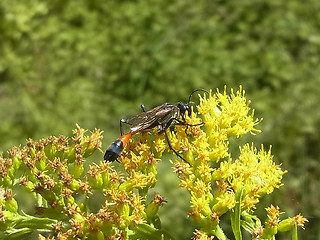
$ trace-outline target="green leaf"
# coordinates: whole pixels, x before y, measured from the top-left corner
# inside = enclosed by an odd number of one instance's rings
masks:
[[[18,229],[14,229],[5,231],[0,233],[0,240],[13,240],[17,239],[17,240],[21,239],[25,239],[26,236],[32,233],[33,229],[25,228],[22,228]]]
[[[259,218],[257,216],[249,214],[247,211],[245,211],[241,213],[243,220],[241,220],[241,225],[246,231],[250,233],[255,229],[261,226],[261,222]]]
[[[162,239],[169,240],[174,240],[174,237],[172,236],[167,232],[166,231],[157,229],[149,225],[145,224],[140,224],[134,229],[133,230],[134,234],[130,236],[130,239],[141,239],[164,240]]]

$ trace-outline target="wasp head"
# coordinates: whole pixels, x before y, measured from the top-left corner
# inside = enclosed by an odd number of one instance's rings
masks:
[[[197,89],[195,90],[189,95],[188,102],[187,104],[181,102],[180,101],[177,105],[180,111],[180,113],[184,118],[184,116],[187,111],[189,116],[191,115],[191,108],[190,104],[192,103],[191,100],[192,95],[197,92],[201,91],[205,92],[209,94],[210,93],[206,90],[202,89]]]
[[[177,104],[177,108],[178,107],[180,111],[180,115],[185,116],[186,112],[187,112],[190,117],[191,112],[191,108],[190,108],[189,104],[185,104],[185,103],[180,102]]]

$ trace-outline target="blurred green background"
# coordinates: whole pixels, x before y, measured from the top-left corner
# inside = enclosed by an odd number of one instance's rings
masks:
[[[292,217],[300,212],[310,220],[305,231],[300,231],[301,239],[320,239],[320,166],[319,162],[320,146],[319,126],[320,122],[320,0],[268,0],[240,0],[236,1],[206,0],[193,1],[189,0],[132,0],[128,1],[70,0],[0,0],[0,149],[4,152],[13,145],[25,144],[25,139],[30,137],[36,139],[50,135],[70,135],[76,123],[87,129],[99,128],[104,131],[103,149],[107,147],[119,134],[119,119],[141,111],[140,104],[145,104],[147,109],[168,102],[186,101],[190,92],[196,88],[221,89],[226,85],[237,89],[240,84],[244,87],[258,117],[263,117],[264,121],[259,126],[263,133],[244,140],[268,145],[272,144],[276,162],[289,171],[284,178],[284,186],[273,195],[265,198],[259,211],[265,216],[264,207],[272,202]],[[164,159],[159,165],[159,182],[155,191],[167,196],[168,203],[161,210],[163,226],[179,239],[190,239],[195,226],[191,219],[185,217],[189,199],[185,192],[176,190],[177,183],[169,162]],[[237,154],[237,146],[244,141],[236,140],[232,143]],[[96,162],[102,159],[102,154],[96,154]],[[278,238],[288,239],[288,234]]]

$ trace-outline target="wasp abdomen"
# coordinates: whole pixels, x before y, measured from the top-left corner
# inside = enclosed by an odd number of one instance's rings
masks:
[[[123,142],[120,140],[118,139],[112,143],[106,151],[104,156],[104,160],[112,162],[116,160],[120,155],[123,150],[124,146]]]
[[[124,148],[130,139],[132,135],[133,135],[137,132],[130,132],[120,137],[110,145],[106,151],[104,156],[104,160],[112,162],[113,161],[117,160]]]

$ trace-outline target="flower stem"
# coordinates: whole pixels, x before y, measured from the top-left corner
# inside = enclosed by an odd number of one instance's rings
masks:
[[[242,240],[241,230],[240,225],[241,205],[241,202],[243,198],[244,194],[244,188],[242,188],[237,191],[235,196],[236,200],[236,204],[232,213],[231,211],[231,223],[234,235],[236,240]]]

